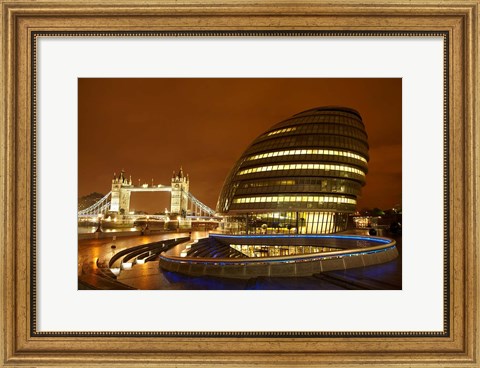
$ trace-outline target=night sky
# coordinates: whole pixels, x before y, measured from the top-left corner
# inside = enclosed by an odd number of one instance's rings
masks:
[[[190,190],[194,196],[214,209],[224,181],[234,163],[253,140],[271,126],[301,111],[319,106],[338,105],[354,108],[361,113],[368,134],[370,162],[365,186],[358,201],[358,209],[377,207],[385,210],[401,203],[402,195],[402,131],[401,124],[402,94],[402,79],[292,79],[288,78],[270,79],[223,78],[195,79],[97,79],[83,78],[78,80],[78,131],[78,163],[79,197],[94,192],[109,193],[113,174],[124,170],[137,186],[139,182],[169,185],[173,170],[178,171],[181,165],[190,178]],[[141,210],[151,213],[160,212],[169,207],[169,194],[164,192],[154,193],[132,193],[130,210]]]

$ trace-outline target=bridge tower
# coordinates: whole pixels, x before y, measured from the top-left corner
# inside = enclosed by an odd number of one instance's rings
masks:
[[[128,215],[129,211],[130,203],[130,196],[131,192],[125,189],[133,187],[131,177],[131,175],[128,181],[126,178],[123,168],[118,178],[115,173],[112,180],[111,199],[110,211],[119,214],[123,214]]]
[[[177,175],[174,170],[171,182],[171,213],[186,216],[188,207],[189,180],[188,173],[185,177],[184,175],[182,167],[181,168]]]

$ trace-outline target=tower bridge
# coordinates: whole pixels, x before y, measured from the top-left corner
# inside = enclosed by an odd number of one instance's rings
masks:
[[[170,213],[180,215],[184,217],[190,216],[201,217],[215,217],[215,211],[201,202],[189,192],[189,175],[184,175],[182,167],[177,174],[174,170],[171,180],[171,185],[153,185],[144,184],[136,186],[133,185],[131,176],[127,179],[123,170],[118,177],[115,173],[112,182],[111,191],[94,204],[89,207],[78,212],[78,216],[94,216],[110,214],[121,215],[128,215],[130,211],[130,197],[132,192],[171,192],[170,209]]]

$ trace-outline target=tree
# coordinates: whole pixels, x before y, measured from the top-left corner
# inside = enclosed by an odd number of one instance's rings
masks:
[[[78,200],[78,209],[79,211],[87,208],[93,205],[104,197],[104,195],[100,193],[96,192],[94,192],[84,196],[80,197]]]
[[[381,216],[385,215],[385,212],[382,210],[378,208],[374,208],[372,211],[372,215],[377,216]]]

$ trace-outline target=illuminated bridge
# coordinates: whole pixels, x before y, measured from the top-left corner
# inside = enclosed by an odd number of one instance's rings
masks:
[[[184,217],[210,218],[215,216],[215,211],[198,200],[193,194],[189,192],[189,177],[184,175],[181,167],[178,173],[173,173],[171,185],[151,185],[145,184],[137,186],[133,186],[131,177],[127,179],[123,170],[118,177],[114,174],[111,191],[91,206],[78,212],[78,217],[91,217],[108,214],[129,215],[130,205],[130,197],[132,192],[170,192],[171,196],[171,200],[170,213],[180,215]],[[156,218],[163,219],[167,216],[155,216],[148,216],[152,219]]]

